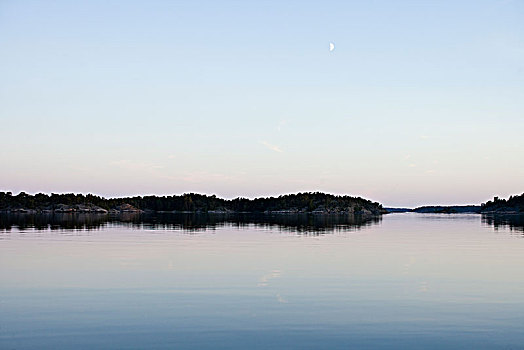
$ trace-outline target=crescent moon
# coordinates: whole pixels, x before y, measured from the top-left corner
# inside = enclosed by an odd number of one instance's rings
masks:
[[[335,47],[334,43],[330,42],[329,45],[329,51],[332,52],[335,48]]]

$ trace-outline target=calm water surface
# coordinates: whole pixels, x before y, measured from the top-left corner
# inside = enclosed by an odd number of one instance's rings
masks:
[[[291,219],[275,219],[269,223],[250,219],[202,221],[178,224],[130,219],[126,223],[102,220],[94,225],[54,225],[41,218],[25,224],[19,218],[1,219],[0,231],[0,349],[7,349],[287,349],[524,349],[524,245],[522,221],[505,221],[473,215],[409,214],[388,214],[380,220],[358,221],[308,219],[295,225]]]

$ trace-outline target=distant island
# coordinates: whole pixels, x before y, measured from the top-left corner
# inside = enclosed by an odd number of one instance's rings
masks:
[[[449,214],[456,213],[481,213],[481,205],[465,205],[463,206],[424,206],[416,208],[411,211],[421,213],[445,213]]]
[[[89,213],[112,214],[131,212],[192,212],[215,213],[279,213],[283,214],[292,213],[333,214],[381,215],[388,212],[379,203],[358,197],[334,195],[318,192],[308,192],[283,195],[275,197],[222,199],[215,196],[191,193],[181,195],[163,196],[143,196],[112,198],[105,198],[90,194],[49,194],[40,193],[33,195],[24,192],[14,195],[10,192],[0,192],[0,211],[12,213]]]
[[[389,213],[403,213],[407,212],[426,213],[432,213],[439,214],[437,213],[445,214],[468,213],[481,213],[481,205],[449,206],[445,206],[437,205],[435,206],[423,206],[415,208],[384,208]]]
[[[435,206],[423,206],[412,209],[408,208],[384,208],[389,213],[413,212],[420,213],[439,213],[443,214],[466,213],[491,214],[524,214],[524,194],[511,196],[507,200],[494,197],[494,200],[478,205],[466,205],[444,206],[437,205]]]

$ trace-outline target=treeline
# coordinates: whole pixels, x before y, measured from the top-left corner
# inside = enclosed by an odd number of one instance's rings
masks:
[[[319,192],[310,192],[252,199],[245,198],[225,199],[219,198],[214,195],[207,195],[191,193],[181,195],[165,196],[140,196],[116,198],[106,198],[90,194],[48,194],[40,193],[31,195],[24,192],[14,195],[10,192],[0,192],[0,210],[26,209],[39,210],[53,210],[62,205],[94,205],[107,210],[126,204],[145,211],[187,211],[192,212],[203,211],[263,212],[270,211],[321,212],[329,213],[344,212],[359,212],[377,214],[384,212],[381,204],[358,197],[331,195]]]
[[[495,196],[493,201],[489,201],[481,205],[481,209],[483,213],[496,212],[507,213],[511,212],[520,213],[524,213],[524,193],[520,195],[510,196],[509,199],[501,199]]]

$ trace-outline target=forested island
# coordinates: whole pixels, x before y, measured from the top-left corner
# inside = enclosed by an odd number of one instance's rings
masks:
[[[481,205],[481,213],[524,213],[524,193],[520,195],[510,196],[509,199],[501,199],[495,196],[493,201],[489,201]]]
[[[245,198],[225,199],[210,195],[191,193],[181,195],[163,196],[142,196],[111,198],[106,198],[91,194],[48,194],[40,193],[33,195],[24,192],[14,195],[10,192],[0,192],[0,211],[23,213],[72,213],[76,212],[89,213],[155,212],[193,212],[216,213],[289,213],[336,214],[349,214],[378,215],[386,213],[381,204],[359,197],[335,195],[318,192],[308,192],[283,195],[276,197],[264,197],[252,199]]]

